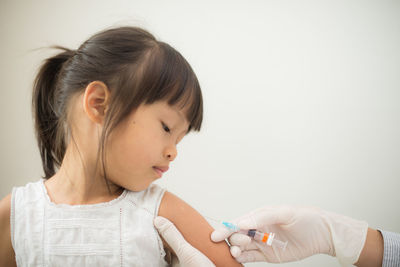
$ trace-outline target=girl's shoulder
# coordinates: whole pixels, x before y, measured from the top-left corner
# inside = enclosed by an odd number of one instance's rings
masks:
[[[28,195],[32,198],[33,195],[37,195],[37,191],[40,189],[40,185],[41,180],[38,181],[29,183],[23,186],[15,187],[11,190],[13,191],[5,197],[0,201],[0,228],[3,232],[6,229],[10,230],[10,219],[12,215],[12,203],[16,202],[14,201],[18,191],[20,196],[24,195]],[[8,231],[8,236],[10,236],[9,233],[11,231]],[[4,238],[4,235],[0,235],[3,236]]]
[[[152,214],[157,214],[158,212],[158,208],[160,204],[162,198],[165,192],[165,189],[160,186],[156,184],[151,184],[147,189],[140,191],[133,191],[127,190],[127,199],[135,205],[137,206],[145,209],[151,211]]]
[[[2,232],[0,235],[0,266],[16,266],[14,252],[11,241],[10,221],[11,205],[11,194],[10,193],[0,201],[0,228]]]
[[[0,225],[2,226],[6,224],[7,224],[9,228],[9,224],[10,226],[11,207],[12,198],[16,196],[15,195],[16,191],[22,191],[27,193],[31,195],[36,193],[40,187],[39,183],[43,181],[39,179],[39,181],[27,183],[26,185],[13,188],[11,193],[4,197],[0,202]],[[5,229],[2,227],[0,227],[0,229]]]
[[[31,204],[36,203],[38,204],[43,202],[43,195],[44,179],[42,178],[38,180],[33,182],[28,182],[27,184],[20,186],[16,186],[12,188],[11,197],[11,208],[12,212],[18,207],[25,207],[25,205],[29,203]]]
[[[11,193],[10,193],[0,201],[0,225],[3,226],[6,224],[10,225],[10,219],[11,201]],[[1,229],[3,229],[3,227],[0,228]]]

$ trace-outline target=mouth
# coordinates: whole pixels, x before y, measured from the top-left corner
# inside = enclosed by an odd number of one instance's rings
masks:
[[[169,168],[167,165],[166,167],[160,166],[153,166],[153,168],[158,175],[158,177],[161,177],[163,173],[167,171]]]

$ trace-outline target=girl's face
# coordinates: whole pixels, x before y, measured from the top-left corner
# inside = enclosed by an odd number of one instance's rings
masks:
[[[170,106],[164,101],[159,101],[149,105],[141,105],[113,130],[108,139],[106,150],[106,157],[105,161],[107,176],[110,181],[120,186],[133,191],[140,191],[145,189],[154,181],[162,176],[162,171],[166,171],[171,163],[177,156],[177,145],[182,139],[188,131],[189,124],[181,111],[174,107]]]

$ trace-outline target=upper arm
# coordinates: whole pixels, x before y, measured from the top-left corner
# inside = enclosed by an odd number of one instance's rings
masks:
[[[243,266],[231,256],[228,245],[224,242],[216,243],[212,242],[210,238],[213,229],[207,221],[194,209],[178,197],[169,192],[165,192],[159,208],[159,215],[168,219],[173,223],[182,234],[186,241],[205,255],[217,266]]]
[[[15,258],[15,254],[11,242],[10,219],[11,197],[11,193],[4,198],[0,202],[0,232],[1,230],[0,239],[0,266],[16,266]]]

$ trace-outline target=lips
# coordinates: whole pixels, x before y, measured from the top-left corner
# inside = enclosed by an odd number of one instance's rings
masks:
[[[158,178],[161,178],[164,172],[165,172],[170,168],[167,166],[153,166],[154,171],[157,173]]]
[[[170,168],[168,166],[154,166],[153,168],[160,170],[163,174],[165,172]]]

